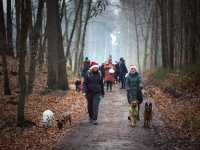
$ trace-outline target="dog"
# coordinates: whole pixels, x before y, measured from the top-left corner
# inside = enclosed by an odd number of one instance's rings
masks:
[[[48,126],[52,125],[53,116],[53,112],[50,110],[45,110],[43,113],[43,115],[41,119],[42,119],[42,123],[43,127],[47,128]]]
[[[67,111],[69,112],[65,112],[61,114],[59,119],[55,120],[57,121],[57,126],[59,130],[63,128],[68,121],[69,121],[69,122],[71,126],[72,119],[71,112]]]
[[[129,109],[129,115],[132,128],[133,127],[136,125],[136,118],[138,114],[138,103],[140,103],[136,100],[132,100],[134,101],[131,101]]]
[[[152,104],[150,101],[149,105],[146,101],[144,109],[144,115],[143,113],[144,117],[144,127],[148,127],[152,128],[152,124],[153,114]]]
[[[76,87],[76,91],[80,92],[81,90],[81,85],[82,87],[81,82],[81,80],[79,79],[77,79],[75,83]]]

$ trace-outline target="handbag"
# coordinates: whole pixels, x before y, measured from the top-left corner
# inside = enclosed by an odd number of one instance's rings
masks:
[[[143,101],[143,95],[141,90],[138,90],[137,95],[139,103],[140,105]]]
[[[115,71],[112,67],[111,69],[110,67],[109,72],[111,74],[115,73]]]

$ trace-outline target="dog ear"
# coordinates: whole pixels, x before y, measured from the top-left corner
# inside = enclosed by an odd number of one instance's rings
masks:
[[[148,105],[147,101],[145,104],[145,107],[149,106]]]
[[[150,102],[149,106],[152,108],[152,103]]]

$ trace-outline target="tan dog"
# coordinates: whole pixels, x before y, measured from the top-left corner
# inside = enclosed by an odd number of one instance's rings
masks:
[[[69,120],[69,122],[71,126],[72,119],[71,112],[65,112],[61,114],[59,119],[57,120],[55,121],[57,121],[57,125],[59,129],[62,129]]]
[[[149,104],[146,102],[144,110],[144,115],[143,113],[144,117],[144,127],[148,127],[152,128],[152,124],[153,114],[152,103],[150,102]]]
[[[136,118],[138,114],[138,101],[137,100],[133,100],[130,104],[129,110],[129,114],[131,123],[131,125],[133,128],[136,124]]]

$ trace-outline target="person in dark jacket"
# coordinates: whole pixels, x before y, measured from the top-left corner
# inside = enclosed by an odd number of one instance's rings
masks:
[[[104,63],[102,63],[102,64],[99,68],[99,69],[101,72],[103,79],[104,81],[105,77],[105,72],[104,67]],[[105,86],[105,81],[104,84]]]
[[[90,69],[86,75],[85,75],[83,84],[82,93],[86,96],[88,103],[88,110],[90,121],[91,124],[92,122],[95,126],[97,123],[98,111],[100,99],[105,96],[104,89],[103,80],[100,70],[99,72],[99,68],[98,63],[94,62],[91,62],[91,66]]]
[[[140,90],[140,92],[143,88],[143,82],[141,76],[137,71],[137,67],[135,65],[131,65],[130,68],[130,72],[127,77],[126,80],[126,86],[128,101],[130,105],[131,101],[130,99],[134,100],[138,100],[139,102],[138,97],[138,90]],[[137,120],[140,120],[139,115],[139,113],[138,113]],[[138,106],[138,110],[139,112],[140,107],[140,103]]]
[[[116,84],[119,83],[120,83],[120,76],[119,69],[120,71],[119,62],[115,61],[115,65],[116,69],[115,74],[115,78]]]
[[[82,70],[81,73],[82,77],[86,77],[85,76],[90,67],[90,59],[89,61],[88,57],[86,57],[83,63],[83,65],[84,65]]]
[[[120,73],[121,84],[121,88],[119,89],[124,89],[125,87],[125,77],[126,73],[128,73],[125,63],[125,60],[122,58],[120,58],[120,62],[119,67],[120,65],[120,71],[119,69]]]

